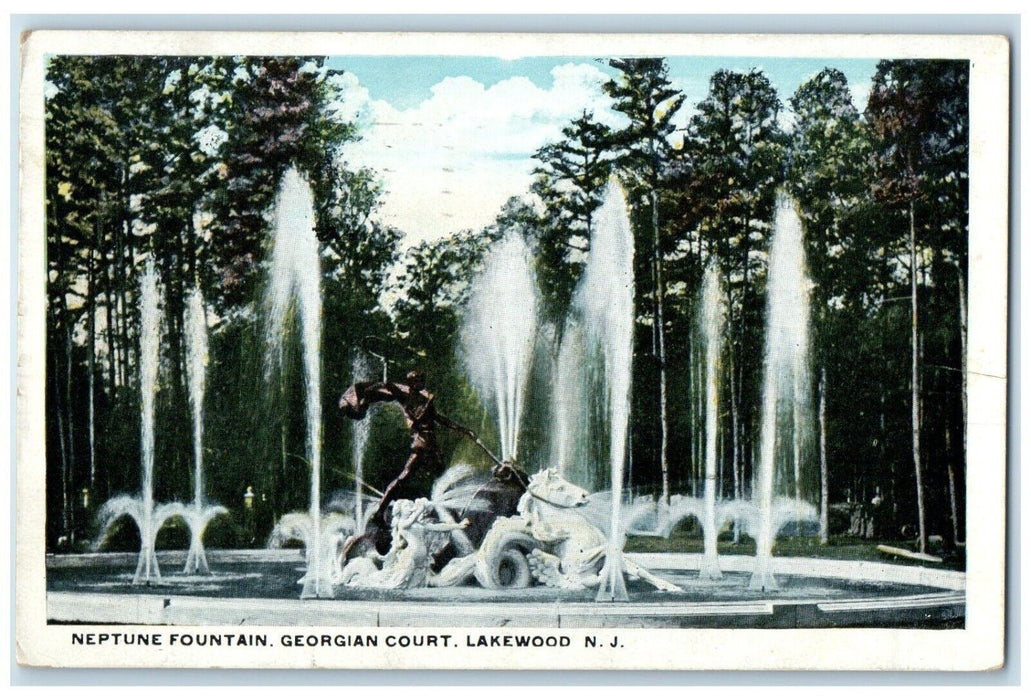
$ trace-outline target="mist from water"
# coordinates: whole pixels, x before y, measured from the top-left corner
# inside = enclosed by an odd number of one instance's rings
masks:
[[[194,503],[199,507],[203,504],[204,494],[203,467],[203,437],[204,433],[203,410],[205,391],[206,369],[208,358],[208,346],[207,325],[203,299],[200,289],[193,289],[188,296],[185,311],[186,341],[186,365],[189,400],[193,421],[194,472]]]
[[[141,444],[142,477],[139,515],[137,522],[140,529],[141,547],[134,583],[161,579],[155,552],[156,529],[154,523],[153,479],[155,444],[155,405],[157,386],[162,315],[160,307],[159,278],[152,258],[148,258],[140,284],[140,352]]]
[[[612,495],[608,550],[597,600],[627,600],[622,561],[622,550],[625,537],[621,515],[629,424],[634,322],[634,244],[625,195],[616,178],[610,178],[601,206],[596,214],[589,259],[573,299],[574,314],[580,319],[585,333],[586,357],[601,357],[609,438],[608,457]]]
[[[352,466],[355,484],[355,499],[353,512],[355,521],[360,527],[364,522],[364,470],[365,458],[371,431],[372,416],[371,411],[365,420],[351,421],[353,434],[352,439]],[[368,360],[364,354],[359,351],[354,354],[352,365],[352,382],[364,381],[371,373],[372,369]]]
[[[757,536],[756,564],[750,586],[757,589],[772,590],[778,587],[769,567],[777,527],[774,516],[774,498],[785,485],[777,472],[794,475],[793,489],[797,499],[800,489],[801,454],[800,443],[805,424],[804,417],[810,413],[810,294],[812,285],[807,274],[802,225],[792,200],[782,194],[778,199],[769,257],[767,285],[767,308],[764,373],[762,392],[760,446],[754,495],[760,518]],[[778,469],[778,456],[789,455],[793,462],[791,470]]]
[[[705,468],[703,527],[703,562],[700,574],[703,578],[716,579],[723,577],[718,562],[717,549],[718,527],[722,524],[717,521],[716,492],[718,465],[717,443],[719,415],[720,357],[723,345],[726,320],[726,303],[717,264],[713,261],[708,266],[703,277],[701,315],[701,327],[705,352]]]
[[[532,254],[521,235],[510,233],[493,247],[486,260],[484,269],[473,282],[461,332],[462,359],[469,379],[488,408],[498,428],[502,461],[517,460],[520,426],[534,351],[534,343],[538,326],[538,290],[534,273]]]
[[[550,456],[552,463],[563,477],[592,493],[606,487],[607,465],[598,461],[598,454],[607,456],[607,450],[599,449],[599,442],[604,432],[601,420],[592,420],[598,403],[590,394],[594,388],[592,381],[597,378],[586,360],[586,339],[582,324],[575,318],[569,318],[566,323],[554,367]]]
[[[281,367],[288,319],[292,311],[296,317],[300,336],[305,390],[306,454],[311,474],[310,516],[313,524],[308,561],[308,572],[305,577],[302,597],[327,597],[333,595],[328,576],[321,575],[320,557],[310,553],[320,551],[320,494],[322,421],[320,360],[322,309],[320,248],[315,232],[315,214],[311,186],[296,168],[290,168],[284,176],[276,199],[270,271],[266,296],[268,358],[270,366]]]

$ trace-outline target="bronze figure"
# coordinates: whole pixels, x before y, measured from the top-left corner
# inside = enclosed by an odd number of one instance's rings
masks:
[[[390,543],[390,533],[387,512],[401,484],[416,470],[427,470],[435,473],[442,471],[443,460],[434,429],[439,425],[476,440],[475,432],[436,412],[433,394],[426,390],[424,376],[419,372],[413,371],[408,373],[404,382],[365,382],[357,383],[348,388],[340,399],[339,405],[346,417],[357,420],[364,418],[370,405],[382,402],[396,402],[401,408],[411,437],[410,454],[402,470],[386,488],[369,518],[364,535],[365,540],[375,545],[378,551],[385,553]],[[346,558],[362,538],[352,538],[345,551]]]

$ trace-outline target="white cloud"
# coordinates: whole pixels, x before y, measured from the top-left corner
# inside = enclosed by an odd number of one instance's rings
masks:
[[[339,118],[345,121],[362,121],[368,118],[370,99],[368,90],[360,84],[359,79],[352,73],[342,73],[333,75],[330,80],[339,90],[340,98],[332,105],[332,109]]]
[[[406,244],[437,238],[466,228],[479,228],[490,223],[508,198],[526,193],[532,178],[533,153],[547,142],[560,139],[562,128],[586,109],[614,127],[620,120],[608,107],[610,101],[601,88],[607,76],[590,64],[565,64],[552,69],[553,85],[545,90],[524,77],[513,77],[488,87],[466,76],[448,77],[432,87],[431,97],[412,109],[399,110],[384,101],[372,100],[358,78],[347,73],[338,80],[344,90],[336,109],[343,118],[359,120],[362,140],[346,147],[343,156],[354,165],[368,166],[380,173],[387,191],[379,218],[407,232]]]

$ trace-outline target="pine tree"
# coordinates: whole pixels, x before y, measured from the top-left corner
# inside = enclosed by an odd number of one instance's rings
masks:
[[[862,284],[861,276],[871,268],[856,256],[872,249],[872,241],[853,230],[847,217],[866,202],[872,153],[867,132],[854,105],[845,76],[839,70],[827,68],[797,88],[790,101],[794,117],[788,173],[789,187],[798,203],[806,235],[809,274],[814,283],[812,295],[816,309],[815,350],[818,377],[819,449],[821,496],[820,501],[820,538],[823,545],[829,541],[829,486],[827,456],[827,423],[828,362],[834,340],[828,316],[841,306],[849,288]]]
[[[768,236],[774,212],[776,190],[782,179],[785,137],[777,119],[782,105],[767,77],[761,72],[739,73],[719,70],[711,77],[708,96],[697,106],[697,112],[690,120],[684,151],[698,232],[720,264],[727,283],[728,313],[731,428],[730,449],[735,496],[742,497],[751,456],[751,406],[757,405],[760,364],[749,359],[762,356],[762,314],[756,283],[761,270],[761,251]]]
[[[614,135],[614,142],[619,153],[616,164],[626,178],[638,231],[640,259],[645,261],[651,278],[650,297],[652,308],[652,354],[657,363],[659,418],[659,465],[662,482],[662,502],[668,505],[670,496],[668,391],[667,366],[664,261],[659,199],[664,175],[665,164],[669,161],[672,148],[669,137],[675,129],[673,119],[684,101],[684,95],[671,85],[665,60],[657,58],[611,59],[610,65],[620,71],[621,75],[605,84],[606,91],[614,100],[613,109],[626,115],[630,121],[629,125]],[[638,290],[650,289],[648,285],[639,284]]]

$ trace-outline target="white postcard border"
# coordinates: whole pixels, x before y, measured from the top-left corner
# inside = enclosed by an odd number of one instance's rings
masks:
[[[590,669],[737,670],[982,670],[1002,664],[1004,634],[1007,323],[1009,45],[1003,37],[908,35],[670,35],[338,33],[40,31],[23,39],[21,80],[18,341],[17,372],[17,572],[16,641],[18,662],[35,666],[233,668]],[[46,625],[44,513],[45,246],[43,200],[43,67],[46,54],[450,55],[683,55],[932,58],[970,58],[970,197],[968,502],[967,610],[965,630],[836,629],[808,630],[564,630],[522,630],[532,634],[569,635],[572,645],[561,649],[404,649],[381,646],[374,649],[285,648],[85,647],[71,645],[71,627]],[[496,635],[500,630],[440,627],[430,629],[346,628],[345,633],[402,634]],[[244,631],[278,638],[285,633],[333,633],[339,629],[246,627]],[[584,649],[583,638],[587,633],[607,642],[617,635],[622,648]],[[185,634],[216,631],[209,627],[167,627],[160,630]],[[112,631],[109,626],[76,626],[78,632]],[[154,627],[118,626],[119,632],[154,631]]]

